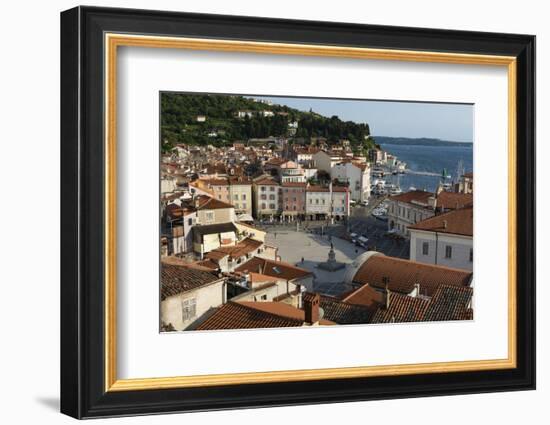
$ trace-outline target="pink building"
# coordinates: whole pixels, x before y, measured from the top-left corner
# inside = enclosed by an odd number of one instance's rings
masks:
[[[305,214],[306,192],[306,183],[292,182],[286,182],[282,184],[282,196],[283,194],[282,211],[283,219],[290,221],[298,219],[303,219]]]

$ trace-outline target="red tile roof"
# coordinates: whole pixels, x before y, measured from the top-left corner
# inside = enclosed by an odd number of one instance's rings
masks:
[[[228,179],[225,178],[221,179],[217,179],[211,178],[213,179],[199,179],[200,182],[203,182],[209,185],[214,186],[228,186]]]
[[[280,158],[276,158],[276,157],[274,158],[270,158],[270,159],[266,161],[266,165],[274,165],[278,166],[288,161],[287,160]]]
[[[305,320],[305,314],[304,310],[297,308],[285,303],[277,302],[241,302],[243,305],[260,310],[264,312],[294,319],[301,321],[303,323]],[[320,319],[318,323],[325,325],[335,324],[329,320]]]
[[[165,264],[174,265],[185,267],[193,269],[211,272],[213,267],[209,267],[205,264],[201,264],[201,262],[189,262],[182,259],[178,257],[172,256],[168,256],[166,257],[162,257],[161,261]],[[218,268],[217,264],[214,270]]]
[[[197,330],[245,329],[258,328],[270,328],[299,327],[304,325],[305,316],[304,311],[283,303],[275,302],[230,302],[220,307],[207,319],[197,327]],[[320,324],[332,324],[332,322],[320,320]]]
[[[437,196],[436,206],[438,210],[444,210],[464,208],[465,206],[469,206],[473,205],[473,194],[468,194],[442,191]]]
[[[426,264],[403,259],[386,256],[382,254],[377,254],[371,256],[363,263],[354,277],[352,281],[363,285],[368,283],[372,287],[381,289],[385,288],[385,283],[383,283],[383,278],[389,278],[388,287],[393,292],[398,292],[404,294],[408,294],[412,292],[416,284],[420,284],[420,293],[423,295],[432,296],[440,285],[445,284],[455,286],[469,286],[473,273],[465,271],[442,266]]]
[[[460,320],[471,320],[472,311],[469,307],[473,294],[473,289],[470,287],[460,287],[445,285],[441,285],[437,290],[431,300],[424,317],[424,321],[437,321]]]
[[[342,301],[351,304],[361,305],[375,310],[384,300],[383,294],[367,284],[365,284],[359,288],[349,294],[342,299]]]
[[[430,197],[434,196],[434,194],[427,191],[415,190],[413,191],[406,192],[399,195],[391,196],[389,199],[393,201],[397,201],[407,203],[413,202],[428,205],[428,201]]]
[[[409,227],[412,230],[419,230],[460,235],[469,236],[473,236],[473,207],[470,206],[438,215],[419,222]]]
[[[414,297],[391,292],[389,295],[389,306],[387,309],[385,305],[379,307],[372,320],[372,323],[415,322],[422,321],[429,304],[429,301],[422,298]]]
[[[219,268],[219,264],[216,262],[210,259],[206,259],[204,260],[198,261],[194,264],[200,265],[198,266],[202,267],[207,270],[216,270]]]
[[[363,305],[347,303],[330,296],[324,295],[320,295],[320,306],[323,311],[323,319],[329,320],[338,324],[359,324],[370,323],[373,315],[376,311],[376,308],[370,308]],[[305,292],[303,296],[305,300],[315,295],[315,294]]]
[[[252,258],[252,259],[236,268],[235,271],[240,272],[254,272],[289,281],[291,280],[303,278],[311,276],[311,272],[281,261],[275,261],[257,257]]]
[[[199,205],[195,204],[197,210],[210,210],[219,209],[234,208],[234,206],[228,203],[223,202],[219,200],[203,195],[200,195],[195,198],[195,201]]]
[[[253,182],[257,185],[272,185],[279,186],[279,182],[269,177],[265,177],[255,182]]]
[[[233,246],[224,247],[220,247],[213,250],[206,254],[206,258],[219,259],[228,256],[233,259],[236,259],[251,253],[257,250],[257,249],[264,244],[260,241],[255,240],[250,238],[246,238]]]
[[[164,263],[161,263],[161,301],[169,297],[205,286],[221,280],[222,279],[214,273],[183,266]]]

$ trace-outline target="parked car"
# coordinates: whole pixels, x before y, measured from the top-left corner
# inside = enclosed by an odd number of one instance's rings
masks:
[[[367,247],[368,249],[368,238],[362,235],[357,238],[357,242],[356,245],[360,246],[366,249]]]

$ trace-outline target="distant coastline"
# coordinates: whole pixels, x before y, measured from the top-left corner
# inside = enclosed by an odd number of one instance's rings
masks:
[[[470,147],[474,144],[470,142],[456,142],[432,138],[415,138],[397,137],[377,136],[373,136],[377,144],[382,145],[407,145],[430,146],[439,146]]]

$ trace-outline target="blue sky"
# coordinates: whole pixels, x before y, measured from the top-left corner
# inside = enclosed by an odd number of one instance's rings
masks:
[[[377,136],[408,137],[414,138],[425,137],[460,142],[473,142],[473,105],[412,102],[327,99],[305,98],[267,97],[255,97],[255,98],[266,99],[301,110],[307,111],[311,108],[315,112],[327,116],[337,115],[342,120],[369,124],[372,135]]]

